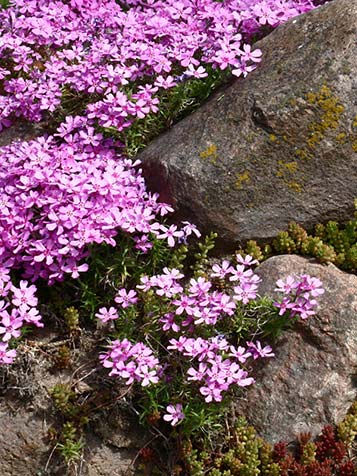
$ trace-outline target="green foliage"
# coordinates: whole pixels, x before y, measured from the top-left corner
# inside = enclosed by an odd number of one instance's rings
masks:
[[[1,8],[5,8],[9,7],[10,3],[10,0],[0,0],[0,10]]]
[[[68,465],[77,461],[81,458],[82,451],[84,447],[84,443],[81,438],[77,436],[77,430],[71,422],[68,422],[63,425],[62,431],[61,440],[57,445],[57,449],[60,453]]]
[[[218,235],[215,233],[211,232],[211,234],[205,237],[204,240],[200,241],[198,244],[199,251],[194,255],[195,261],[191,268],[195,277],[202,276],[206,274],[207,267],[209,263],[208,258],[209,251],[213,249],[215,245],[215,241]]]
[[[55,407],[64,422],[59,431],[55,433],[57,441],[56,446],[57,451],[61,454],[67,465],[74,463],[80,459],[85,443],[82,435],[83,427],[87,424],[89,420],[86,414],[86,410],[77,400],[77,396],[69,384],[63,384],[61,383],[54,386],[49,392]]]
[[[249,254],[261,261],[275,254],[297,254],[314,257],[321,263],[326,263],[331,262],[342,269],[352,272],[356,272],[357,268],[357,217],[344,224],[339,224],[334,221],[329,221],[326,225],[320,224],[316,225],[313,234],[308,234],[307,231],[295,222],[290,223],[287,230],[280,232],[270,245],[259,246],[254,240],[248,241],[244,249],[238,251],[243,254]]]
[[[255,429],[247,424],[244,418],[239,418],[234,426],[224,438],[223,434],[220,443],[212,450],[206,445],[200,448],[195,447],[192,439],[185,440],[182,446],[182,455],[187,474],[191,476],[331,476],[355,476],[357,469],[352,458],[348,455],[347,448],[355,442],[356,435],[345,429],[350,428],[353,418],[357,416],[356,403],[344,420],[338,427],[337,432],[330,426],[325,427],[316,442],[312,441],[310,434],[302,434],[299,438],[297,451],[293,454],[287,451],[287,445],[281,441],[273,447],[257,436]]]
[[[133,124],[123,134],[119,134],[118,137],[125,145],[125,153],[130,157],[135,157],[139,151],[143,149],[149,142],[171,126],[191,113],[206,101],[211,94],[230,77],[229,72],[217,69],[213,69],[208,66],[206,68],[208,75],[206,78],[197,80],[193,78],[179,83],[175,88],[159,91],[160,109],[157,113],[151,113],[143,119],[137,121]],[[107,130],[113,136],[113,130]]]
[[[237,308],[232,318],[228,323],[228,329],[226,329],[227,334],[238,336],[243,340],[251,337],[251,335],[260,335],[274,339],[280,335],[283,330],[288,328],[294,322],[291,320],[287,320],[286,316],[279,316],[278,310],[273,304],[273,299],[267,296],[263,296],[251,301],[245,306],[237,304]]]
[[[69,332],[72,336],[78,333],[80,329],[79,324],[79,313],[78,311],[75,307],[71,306],[67,308],[66,308],[64,312],[64,318],[66,326],[67,327]]]
[[[356,440],[357,436],[357,400],[352,406],[349,412],[342,422],[338,425],[337,430],[339,439],[345,443],[350,448]]]

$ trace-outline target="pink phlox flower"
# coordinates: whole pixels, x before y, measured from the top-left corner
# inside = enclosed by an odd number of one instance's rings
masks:
[[[136,288],[145,292],[149,291],[155,284],[155,279],[151,278],[153,277],[149,278],[148,276],[143,276],[139,279],[142,284],[137,285]]]
[[[30,307],[35,307],[38,303],[38,299],[35,297],[36,287],[34,284],[29,286],[27,281],[21,280],[19,289],[13,285],[11,289],[13,293],[12,305],[26,310]]]
[[[96,318],[100,319],[104,323],[109,321],[118,319],[119,317],[117,310],[113,307],[111,307],[108,309],[105,307],[101,307],[95,315]]]
[[[157,237],[159,239],[167,239],[169,247],[174,247],[175,245],[175,238],[180,238],[184,236],[184,232],[182,230],[178,230],[176,225],[172,225],[168,228],[161,224],[160,228],[163,233],[158,234]]]
[[[184,418],[184,416],[182,404],[177,404],[175,405],[168,405],[166,408],[167,413],[163,416],[163,419],[168,422],[173,426],[175,426],[181,422]]]
[[[5,282],[0,280],[0,295],[1,297],[5,297],[8,296],[9,292],[10,292],[12,287],[12,283],[10,282]]]
[[[276,355],[272,352],[272,348],[269,346],[262,347],[260,341],[256,341],[256,343],[251,342],[247,342],[248,350],[248,351],[252,353],[252,356],[254,360],[258,358],[266,358],[273,357]]]
[[[14,349],[8,349],[8,343],[6,342],[0,342],[0,365],[13,363],[14,360],[16,356],[16,350]]]
[[[261,61],[262,51],[259,49],[255,49],[253,52],[251,45],[247,44],[244,44],[242,50],[240,50],[241,58],[244,62],[251,61],[257,63]]]
[[[175,282],[176,281],[167,275],[158,275],[156,281],[155,286],[157,287],[156,291],[155,291],[157,295],[162,296],[166,296],[164,297],[170,298],[183,291],[183,288]]]
[[[197,325],[205,323],[205,324],[210,325],[215,325],[219,316],[219,312],[216,311],[211,308],[207,307],[203,308],[200,308],[195,310],[193,314],[195,318],[194,323]]]
[[[196,303],[195,299],[186,295],[182,295],[181,297],[172,301],[172,304],[177,307],[175,311],[176,315],[181,315],[184,311],[188,315],[193,315],[194,313],[194,309],[192,306]]]
[[[168,77],[163,77],[162,75],[158,75],[154,83],[154,85],[160,88],[167,89],[171,88],[176,86],[177,84],[174,77],[170,75],[166,76]]]
[[[316,314],[315,310],[313,308],[317,305],[317,301],[315,300],[310,300],[303,297],[299,297],[293,304],[292,309],[292,315],[299,314],[300,318],[304,320],[311,316]]]
[[[253,6],[252,11],[258,18],[259,23],[263,25],[268,24],[272,26],[273,26],[277,23],[277,19],[275,11],[272,9],[268,2],[262,2],[262,1]]]
[[[159,319],[159,322],[163,324],[161,329],[165,331],[172,330],[175,332],[179,332],[180,331],[180,327],[175,321],[175,314],[171,313],[166,313],[163,317]]]
[[[243,372],[239,365],[235,362],[232,362],[227,359],[227,365],[225,366],[224,373],[225,382],[229,385],[233,383],[237,383],[241,379],[243,374],[241,373]]]
[[[119,361],[114,364],[112,371],[109,374],[109,376],[118,376],[126,380],[125,384],[130,385],[134,382],[136,378],[136,374],[137,366],[133,361],[126,363],[123,361]]]
[[[163,203],[157,203],[155,207],[156,211],[161,215],[159,216],[164,216],[170,213],[174,212],[174,210],[169,204]]]
[[[138,236],[134,237],[135,244],[135,248],[143,252],[143,253],[147,253],[153,246],[152,241],[151,243],[147,235],[141,235],[143,236]]]
[[[11,281],[10,274],[9,276],[10,270],[8,268],[0,267],[0,282],[7,283]]]
[[[83,265],[77,265],[73,260],[69,260],[71,261],[66,264],[68,265],[63,266],[62,269],[64,272],[72,274],[71,275],[71,277],[75,279],[79,277],[79,273],[88,271],[89,267],[87,263],[81,264]]]
[[[205,402],[208,403],[213,402],[211,401],[221,402],[223,397],[222,396],[222,392],[228,389],[228,385],[226,384],[220,384],[217,382],[213,382],[207,386],[202,386],[199,390],[201,394],[205,397]]]
[[[239,286],[235,286],[233,289],[234,293],[233,298],[234,299],[238,301],[242,301],[243,304],[248,304],[249,301],[252,300],[256,299],[257,295],[257,285],[249,283],[250,282],[246,282],[244,283],[243,283]]]
[[[174,280],[180,279],[184,278],[184,274],[179,271],[179,270],[174,268],[170,269],[166,267],[163,270],[164,276],[165,276]]]
[[[243,370],[244,369],[240,369],[234,376],[235,382],[237,385],[243,387],[251,385],[256,382],[255,381],[254,378],[250,377],[248,377],[248,372]]]
[[[151,369],[146,365],[142,365],[136,369],[135,374],[139,377],[141,381],[141,385],[144,387],[149,386],[149,385],[158,383],[159,379],[159,378],[155,369]]]
[[[219,297],[219,301],[213,304],[213,310],[218,312],[220,313],[224,313],[230,316],[234,315],[234,310],[236,309],[236,305],[235,303],[229,295],[221,293]]]
[[[135,290],[129,290],[129,292],[127,292],[125,288],[118,289],[118,293],[114,299],[114,301],[120,305],[122,306],[120,307],[126,308],[134,304],[138,301],[137,294]]]
[[[245,265],[241,264],[242,265],[238,265],[230,271],[231,276],[230,276],[229,280],[233,282],[236,281],[245,281],[249,279],[253,276],[253,271],[250,269],[246,269]]]
[[[190,294],[190,297],[201,297],[205,296],[212,286],[212,283],[208,281],[204,278],[200,276],[197,280],[191,277],[190,282],[189,281],[190,286],[188,290]]]
[[[226,260],[223,260],[221,265],[215,264],[212,267],[212,271],[211,276],[213,277],[217,277],[223,279],[229,274],[235,273],[234,272],[234,268],[232,267],[230,262]]]
[[[21,312],[21,307],[20,309],[20,316],[26,323],[34,325],[39,328],[45,327],[44,326],[44,325],[41,321],[42,317],[39,313],[39,310],[36,308],[30,308],[26,310],[22,311]]]
[[[221,351],[225,351],[229,349],[229,344],[227,340],[224,335],[218,335],[213,337],[209,339],[211,349],[219,350]]]
[[[187,380],[190,381],[199,381],[203,379],[205,377],[207,369],[207,365],[202,362],[198,364],[200,365],[199,366],[197,371],[194,367],[190,367],[187,371],[187,376],[188,374]]]
[[[276,282],[276,286],[275,290],[276,292],[280,292],[286,294],[290,294],[293,290],[297,289],[299,283],[298,282],[293,276],[288,276],[285,280],[281,279],[280,279]]]
[[[244,347],[238,346],[238,348],[235,348],[232,344],[229,349],[230,351],[229,355],[233,357],[239,361],[237,362],[244,363],[245,363],[248,358],[253,356],[251,352],[246,350]]]
[[[192,234],[196,235],[197,239],[201,237],[201,234],[199,230],[198,230],[196,226],[187,221],[182,221],[182,223],[184,226],[183,225],[182,230],[184,233],[185,238],[189,237]]]
[[[298,289],[298,292],[308,292],[311,296],[316,297],[322,295],[325,291],[322,286],[323,286],[322,282],[317,278],[313,277],[309,275],[300,275],[299,277],[299,281],[297,289]]]
[[[23,319],[18,317],[19,315],[17,310],[13,309],[11,315],[5,310],[1,311],[0,314],[1,319],[0,334],[4,334],[2,338],[3,341],[6,342],[12,338],[16,338],[20,337],[21,333],[20,329],[23,325]]]
[[[236,259],[237,263],[248,267],[253,265],[258,264],[258,260],[254,259],[251,255],[247,255],[244,257],[243,258],[241,254],[237,253],[236,255]]]
[[[188,67],[188,68],[185,72],[186,75],[192,77],[197,78],[195,79],[200,79],[208,76],[208,74],[205,69],[204,67],[200,66],[196,69],[193,64],[189,64]]]
[[[245,77],[256,68],[255,65],[247,65],[246,62],[242,61],[240,61],[235,64],[235,69],[232,70],[232,74],[237,77],[240,77],[242,74],[244,78]]]
[[[279,315],[284,315],[288,310],[292,310],[293,309],[295,304],[292,302],[291,301],[289,297],[284,297],[281,302],[274,302],[273,305],[278,308],[279,308]]]
[[[167,347],[168,350],[176,350],[179,352],[183,352],[185,349],[185,345],[188,338],[184,336],[180,336],[178,340],[176,339],[172,339],[169,341],[170,345],[168,346]]]

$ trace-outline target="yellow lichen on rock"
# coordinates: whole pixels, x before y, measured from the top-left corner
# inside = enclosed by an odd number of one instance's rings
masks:
[[[242,189],[244,183],[245,184],[250,183],[251,180],[249,172],[247,170],[242,173],[236,173],[236,177],[235,186],[236,189]]]
[[[200,153],[199,155],[201,159],[206,159],[210,161],[211,163],[216,164],[218,159],[217,146],[214,144],[210,144],[205,150],[201,152]]]

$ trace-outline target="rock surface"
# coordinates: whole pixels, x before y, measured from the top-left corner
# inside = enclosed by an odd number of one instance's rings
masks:
[[[263,278],[259,294],[273,296],[276,280],[292,274],[307,273],[322,280],[326,293],[321,296],[318,314],[307,321],[301,322],[291,331],[284,333],[274,345],[276,357],[270,360],[257,372],[255,385],[247,392],[245,400],[237,402],[236,408],[238,412],[244,414],[262,436],[271,442],[295,440],[298,433],[310,431],[314,436],[318,434],[324,425],[338,422],[342,420],[357,394],[357,276],[344,273],[332,265],[323,266],[301,257],[292,255],[275,256],[263,263],[258,269],[258,274]]]
[[[13,365],[0,368],[0,415],[1,421],[0,444],[0,476],[72,476],[76,475],[87,476],[131,476],[135,471],[135,463],[138,453],[147,441],[147,436],[134,417],[130,416],[124,403],[117,398],[115,383],[100,370],[95,368],[98,351],[93,337],[82,334],[81,338],[80,349],[73,353],[73,366],[68,369],[57,369],[53,359],[58,348],[55,334],[47,336],[40,335],[32,341],[32,345],[24,343],[19,346],[17,358]],[[89,423],[84,429],[85,447],[80,459],[67,467],[56,448],[56,440],[53,436],[60,433],[66,419],[55,406],[50,394],[52,389],[59,384],[68,384],[75,393],[79,408],[82,403],[90,402],[95,398],[99,398],[98,411],[89,412]],[[112,404],[106,406],[100,398],[108,398],[103,395],[110,390],[112,393]]]
[[[255,45],[263,50],[263,61],[246,79],[238,79],[215,95],[197,111],[151,143],[139,156],[150,188],[160,193],[162,198],[176,206],[179,217],[191,220],[205,230],[216,230],[226,243],[249,239],[265,239],[273,237],[293,220],[308,228],[321,221],[334,220],[342,221],[351,218],[357,186],[357,64],[355,58],[357,19],[357,3],[349,0],[336,0],[285,24]]]
[[[0,132],[0,147],[8,145],[14,142],[21,141],[28,141],[37,138],[38,136],[46,134],[49,131],[44,122],[40,123],[34,123],[24,122],[18,121],[17,123],[6,129]]]

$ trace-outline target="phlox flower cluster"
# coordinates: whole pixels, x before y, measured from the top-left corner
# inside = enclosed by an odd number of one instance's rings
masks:
[[[250,385],[254,381],[241,366],[248,358],[267,357],[273,356],[270,347],[262,347],[260,343],[249,343],[247,348],[231,346],[223,336],[216,336],[215,325],[226,316],[232,316],[238,303],[247,303],[256,296],[259,279],[250,267],[256,263],[250,256],[243,259],[239,254],[237,258],[238,264],[234,265],[225,260],[221,264],[212,266],[212,275],[225,278],[232,291],[226,293],[215,289],[214,283],[203,277],[192,278],[183,284],[184,275],[177,269],[164,268],[162,273],[151,277],[143,276],[140,283],[136,287],[138,291],[119,289],[114,301],[124,308],[137,304],[140,296],[146,293],[154,293],[161,304],[162,315],[158,320],[161,328],[160,332],[177,334],[177,338],[170,339],[166,348],[168,365],[173,352],[180,354],[187,368],[186,373],[187,382],[196,383],[206,402],[221,401],[225,392],[233,385],[244,386]],[[126,366],[123,374],[113,369],[113,363],[116,357],[109,357],[113,351],[111,351],[102,358],[103,365],[112,368],[111,374],[128,379],[126,383],[131,383],[135,380],[133,374],[129,380]],[[120,319],[120,313],[112,308],[101,308],[96,317],[106,322],[113,319]],[[212,336],[208,338],[196,337],[202,327]],[[117,346],[122,344],[115,341],[115,355],[118,355]],[[176,418],[172,418],[172,424],[177,424]],[[145,384],[152,383],[145,379]],[[152,373],[155,379],[158,374]]]
[[[257,296],[258,284],[260,279],[250,268],[243,264],[232,266],[225,260],[221,266],[215,264],[212,269],[212,276],[218,275],[227,277],[231,285],[232,293],[227,293],[217,290],[211,281],[204,277],[191,278],[185,289],[179,282],[185,277],[179,270],[164,268],[162,274],[149,277],[145,276],[141,278],[141,284],[137,285],[137,289],[145,292],[152,290],[168,303],[167,312],[160,319],[164,331],[171,329],[178,332],[185,327],[189,329],[199,325],[213,326],[226,315],[230,316],[234,314],[238,302],[246,304]]]
[[[160,234],[156,216],[165,214],[170,208],[157,201],[158,196],[146,192],[145,183],[137,166],[139,162],[133,162],[118,155],[111,141],[104,141],[100,134],[94,134],[90,127],[83,126],[72,130],[71,137],[60,143],[54,136],[14,144],[0,148],[1,163],[0,168],[0,251],[1,261],[12,267],[22,266],[25,272],[24,276],[35,280],[40,277],[52,282],[63,279],[66,273],[75,278],[88,269],[88,265],[79,263],[86,255],[86,246],[93,243],[106,243],[114,246],[118,230],[138,235],[136,246],[142,249],[141,240],[146,240],[146,247],[149,242],[148,233]]]
[[[243,257],[238,254],[235,263],[225,260],[212,266],[210,273],[212,280],[204,276],[187,279],[180,270],[172,268],[164,268],[161,274],[141,277],[135,290],[119,289],[114,301],[123,309],[149,299],[152,309],[158,309],[158,315],[152,314],[152,318],[156,326],[157,338],[165,345],[165,352],[161,344],[162,366],[159,373],[154,366],[159,365],[156,357],[151,367],[146,364],[144,386],[157,383],[161,375],[169,382],[174,377],[173,372],[184,377],[184,384],[196,387],[206,403],[221,402],[225,393],[233,386],[244,387],[253,384],[254,380],[248,373],[247,362],[262,358],[269,358],[275,356],[270,346],[263,346],[260,341],[247,342],[244,346],[234,346],[223,334],[219,334],[221,321],[230,318],[235,312],[237,306],[243,306],[257,297],[259,278],[252,268],[258,262],[250,256]],[[305,319],[317,303],[314,298],[324,293],[321,281],[308,275],[302,275],[295,278],[290,276],[284,281],[278,280],[276,290],[285,294],[283,303],[275,303],[281,315],[287,312]],[[110,374],[124,378],[129,385],[137,379],[137,363],[131,364],[132,370],[128,371],[126,351],[134,346],[125,340],[112,343],[109,352],[101,356],[103,365],[111,369]],[[164,420],[169,422],[174,426],[182,421],[184,414],[181,404],[170,404],[166,409]],[[97,317],[105,321],[120,319],[120,312],[112,307],[100,309]],[[142,354],[152,359],[152,351],[146,347]]]
[[[38,301],[36,295],[36,285],[29,285],[27,281],[21,280],[19,286],[15,286],[11,281],[9,273],[9,269],[4,268],[0,268],[0,294],[2,298],[0,301],[0,365],[11,364],[16,356],[16,349],[9,349],[9,341],[20,337],[21,333],[21,328],[25,325],[31,324],[37,327],[43,327],[41,320],[41,316],[37,308]]]
[[[213,0],[127,0],[117,2],[113,0],[14,0],[10,8],[0,11],[0,80],[2,84],[0,98],[0,127],[9,127],[12,118],[21,116],[31,121],[40,121],[44,112],[52,113],[58,109],[65,93],[80,96],[87,104],[84,115],[93,123],[122,130],[137,119],[158,111],[158,92],[175,86],[180,79],[207,77],[207,66],[222,69],[230,68],[233,74],[246,76],[261,59],[261,51],[252,49],[249,41],[266,25],[275,27],[293,17],[314,8],[313,0],[224,0],[220,2]]]
[[[281,279],[277,281],[276,291],[282,294],[282,299],[274,304],[279,310],[279,314],[282,315],[289,312],[291,317],[297,316],[303,319],[305,319],[316,314],[317,300],[315,299],[324,293],[322,283],[318,278],[312,277],[310,275],[302,274],[304,275],[293,276],[289,276],[284,280]]]
[[[270,347],[262,348],[260,344],[250,343],[247,349],[243,347],[235,347],[229,344],[227,340],[222,336],[214,337],[208,339],[180,336],[180,339],[171,339],[170,344],[166,349],[177,351],[189,359],[190,365],[186,373],[187,381],[198,382],[199,386],[199,391],[204,397],[206,403],[222,401],[223,396],[222,394],[228,390],[230,386],[235,385],[242,387],[248,386],[254,383],[254,379],[248,376],[248,372],[242,368],[240,364],[245,363],[253,354],[250,350],[250,344],[254,351],[254,355],[257,355],[256,348],[260,347],[260,357],[270,357],[274,356]]]
[[[112,342],[107,353],[100,355],[100,359],[104,367],[111,369],[109,376],[117,376],[124,380],[128,386],[134,382],[140,382],[143,387],[159,382],[158,381],[162,370],[158,360],[154,355],[151,349],[144,344],[140,342],[133,344],[126,339],[122,340],[116,340]]]

